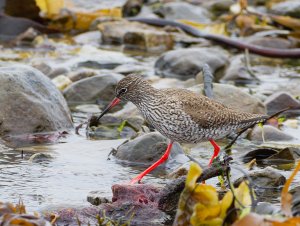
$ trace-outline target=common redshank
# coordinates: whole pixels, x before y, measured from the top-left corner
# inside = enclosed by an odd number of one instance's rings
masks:
[[[136,105],[145,119],[158,131],[170,140],[166,151],[162,157],[138,176],[131,180],[132,184],[140,181],[145,175],[167,160],[171,150],[173,142],[188,143],[196,143],[206,141],[210,141],[214,148],[214,152],[209,162],[209,166],[213,162],[214,158],[218,156],[220,148],[214,140],[222,138],[234,131],[245,128],[265,120],[270,116],[259,114],[255,114],[243,112],[230,108],[216,101],[188,90],[175,88],[161,89],[157,89],[153,87],[146,81],[137,75],[129,75],[118,82],[115,92],[116,96],[110,104],[103,111],[97,119],[97,121],[113,107],[123,100],[130,101]]]

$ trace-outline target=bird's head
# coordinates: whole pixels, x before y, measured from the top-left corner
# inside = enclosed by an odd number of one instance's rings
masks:
[[[105,114],[112,108],[118,104],[121,100],[125,100],[135,102],[140,98],[140,93],[141,89],[142,91],[146,89],[147,87],[151,87],[150,84],[141,78],[141,76],[136,75],[132,74],[127,76],[118,82],[118,83],[115,90],[115,97],[112,101],[103,111],[97,119],[97,123],[101,118],[104,114]]]

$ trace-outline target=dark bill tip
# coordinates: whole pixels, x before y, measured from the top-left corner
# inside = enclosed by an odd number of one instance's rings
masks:
[[[99,116],[97,119],[97,122],[99,122],[99,121],[103,116],[104,115],[112,108],[118,104],[121,100],[119,98],[115,97],[112,101],[103,111]]]

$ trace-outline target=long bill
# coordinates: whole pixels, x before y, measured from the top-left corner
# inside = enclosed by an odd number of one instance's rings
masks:
[[[119,98],[115,97],[109,105],[105,108],[97,119],[97,123],[103,116],[104,115],[112,108],[118,104],[121,100]]]

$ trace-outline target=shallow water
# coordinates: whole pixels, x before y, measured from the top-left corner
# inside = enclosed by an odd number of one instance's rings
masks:
[[[1,158],[0,167],[1,172],[0,177],[0,200],[9,201],[15,203],[21,198],[29,211],[39,211],[55,207],[78,206],[89,205],[86,200],[87,194],[91,191],[100,191],[104,197],[111,197],[111,185],[118,183],[126,183],[143,169],[143,167],[131,167],[120,164],[112,157],[109,161],[108,156],[111,150],[121,144],[125,140],[89,140],[82,136],[72,134],[65,138],[61,139],[57,144],[19,148],[14,150],[0,146],[0,154]],[[212,148],[209,143],[205,142],[198,145],[192,148],[190,154],[199,160],[201,164],[206,165],[212,153]],[[242,140],[240,140],[233,150],[232,155],[234,159],[233,164],[244,169],[246,168],[245,164],[241,164],[240,157],[250,150],[249,143]],[[47,152],[54,158],[38,163],[34,163],[28,160],[31,155],[40,152]],[[145,177],[144,182],[163,184],[166,182],[163,175],[159,180],[156,174]],[[242,175],[238,170],[232,170],[232,180]],[[218,178],[213,178],[206,182],[215,186],[218,182]],[[291,170],[277,170],[287,177],[291,174]],[[270,201],[276,202],[280,199],[277,196],[271,197]],[[300,174],[294,182],[293,186],[300,182]],[[296,140],[293,145],[299,146]]]

